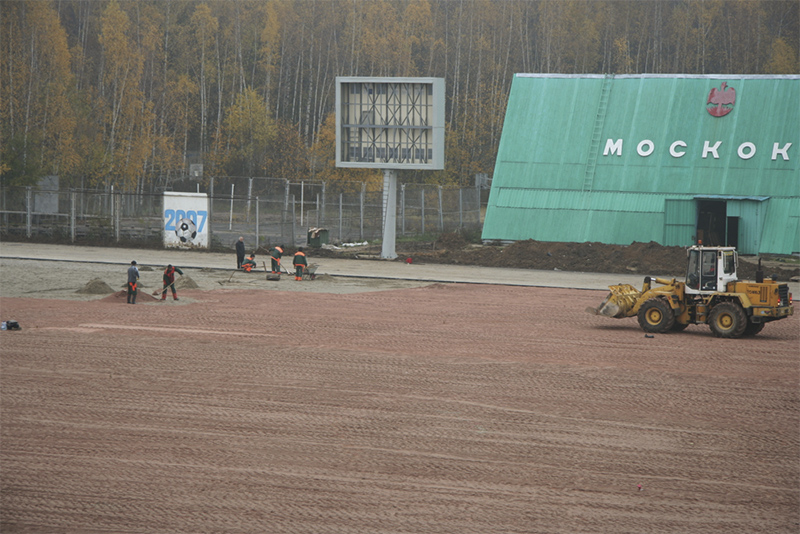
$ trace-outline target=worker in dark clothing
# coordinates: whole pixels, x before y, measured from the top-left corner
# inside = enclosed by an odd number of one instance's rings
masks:
[[[168,289],[171,289],[174,301],[180,300],[177,296],[176,290],[174,285],[175,277],[176,272],[182,276],[183,276],[182,270],[169,264],[165,270],[163,276],[163,288],[161,300],[165,302]]]
[[[271,273],[280,273],[280,264],[282,255],[284,250],[282,245],[271,248],[269,252],[271,259]]]
[[[130,266],[127,271],[127,304],[136,304],[137,287],[137,283],[139,278],[139,273],[136,261],[132,261]]]
[[[302,247],[299,247],[293,258],[293,263],[296,272],[295,277],[295,281],[301,281],[305,270],[307,267],[307,258],[304,252]]]
[[[245,258],[245,246],[243,237],[240,236],[236,244],[237,268],[238,269],[242,269],[242,264]]]
[[[242,268],[246,272],[251,272],[257,265],[254,259],[256,255],[252,254],[249,257],[242,262]]]

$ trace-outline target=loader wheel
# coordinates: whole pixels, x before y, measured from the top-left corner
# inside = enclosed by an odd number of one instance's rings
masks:
[[[675,323],[675,316],[669,304],[662,299],[658,298],[651,298],[642,305],[638,313],[638,321],[641,327],[645,332],[654,333],[665,333],[670,331],[673,327]]]
[[[748,321],[747,325],[744,331],[743,336],[748,336],[748,337],[757,335],[764,327],[766,323],[754,323]]]
[[[709,314],[709,325],[713,333],[716,337],[729,338],[739,338],[745,331],[748,323],[747,318],[741,306],[732,302],[723,302],[714,307]]]

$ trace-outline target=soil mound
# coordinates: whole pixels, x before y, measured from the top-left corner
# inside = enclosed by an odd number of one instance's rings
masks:
[[[76,293],[83,294],[98,295],[114,293],[115,290],[99,278],[95,278],[89,282],[83,287],[77,290]]]
[[[188,275],[178,276],[175,282],[175,286],[176,290],[179,289],[198,289],[199,285],[190,277]]]
[[[664,246],[654,242],[645,243],[635,242],[630,245],[614,245],[599,243],[565,243],[528,240],[505,244],[497,243],[471,244],[459,232],[442,234],[435,242],[417,243],[398,242],[396,248],[399,262],[411,258],[413,262],[466,265],[580,272],[638,274],[655,276],[684,277],[686,267],[686,250],[682,247]],[[330,257],[367,259],[380,257],[380,245],[370,245],[342,250],[310,249],[311,257]],[[787,281],[800,274],[800,268],[789,265],[785,267],[773,264],[764,267],[764,274],[780,281]],[[741,279],[752,281],[755,277],[756,266],[753,258],[740,256],[739,275]]]

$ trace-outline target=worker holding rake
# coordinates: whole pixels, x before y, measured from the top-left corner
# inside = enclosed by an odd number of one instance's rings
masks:
[[[272,247],[269,252],[271,259],[271,272],[276,273],[280,272],[280,268],[281,258],[284,251],[283,245]]]
[[[307,267],[307,258],[304,252],[302,247],[299,247],[293,258],[293,264],[296,270],[295,279],[297,281],[301,281],[305,270]]]
[[[175,279],[175,274],[176,272],[182,276],[183,276],[182,270],[170,264],[166,268],[163,275],[163,288],[161,300],[165,302],[168,289],[171,289],[174,301],[180,300],[178,299],[174,283]]]

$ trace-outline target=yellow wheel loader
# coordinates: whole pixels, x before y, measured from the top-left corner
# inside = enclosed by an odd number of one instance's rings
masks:
[[[754,335],[761,331],[767,322],[786,318],[793,315],[792,295],[787,284],[781,284],[763,276],[760,259],[755,282],[741,281],[737,277],[738,257],[734,247],[707,247],[696,245],[687,249],[688,259],[686,281],[646,277],[641,291],[628,284],[610,286],[610,293],[598,308],[586,308],[589,313],[616,318],[637,317],[641,328],[647,333],[664,333],[684,330],[689,324],[708,324],[716,337],[731,338]]]

